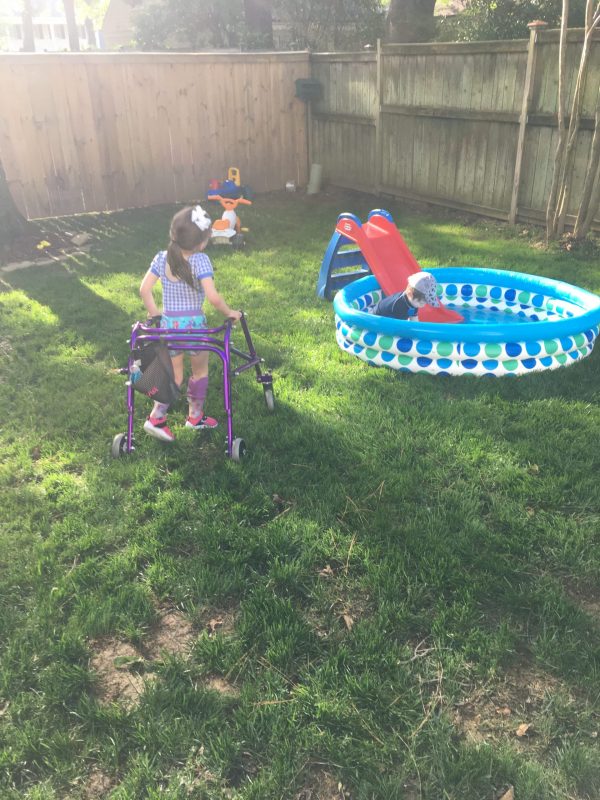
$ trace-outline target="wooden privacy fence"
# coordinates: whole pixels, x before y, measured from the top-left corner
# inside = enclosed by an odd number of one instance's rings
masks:
[[[257,192],[283,188],[287,180],[305,182],[307,166],[306,105],[295,98],[295,80],[311,75],[308,53],[260,54],[68,54],[0,55],[0,155],[14,200],[29,218],[195,200],[204,196],[210,178],[224,178],[229,165],[240,168],[243,183]]]
[[[393,45],[378,48],[377,53],[312,55],[312,75],[323,83],[323,97],[312,109],[310,160],[322,164],[325,178],[338,185],[426,201],[505,219],[541,222],[545,217],[557,141],[558,31],[532,31],[530,40],[472,43]],[[600,79],[600,35],[593,43],[575,159],[570,214],[576,213],[591,144]],[[568,46],[569,107],[575,82],[583,38],[582,30],[569,31]]]
[[[193,200],[203,196],[209,179],[223,177],[229,165],[241,168],[242,180],[258,192],[282,188],[288,180],[305,183],[308,158],[323,165],[325,178],[337,185],[417,199],[506,219],[542,222],[550,186],[557,135],[558,31],[532,31],[530,40],[460,44],[390,45],[371,53],[327,54],[287,53],[255,54],[80,54],[0,55],[0,155],[14,199],[28,218]],[[574,214],[586,171],[600,77],[600,38],[593,43],[574,167],[570,212]],[[314,105],[307,133],[305,104],[295,98],[295,80],[312,75],[323,83],[324,97]],[[568,54],[569,97],[573,91],[583,36],[581,31],[570,31]]]

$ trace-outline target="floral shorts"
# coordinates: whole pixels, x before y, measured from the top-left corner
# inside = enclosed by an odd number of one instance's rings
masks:
[[[163,314],[161,321],[161,327],[185,331],[185,330],[201,328],[206,326],[206,318],[202,313],[196,315],[182,316],[170,316]],[[182,350],[176,347],[169,347],[169,353],[172,358],[176,357],[185,352],[192,356],[197,355],[204,351],[186,350]]]

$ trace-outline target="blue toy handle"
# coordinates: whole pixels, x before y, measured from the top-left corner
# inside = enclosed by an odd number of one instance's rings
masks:
[[[371,220],[372,217],[377,215],[386,218],[389,222],[394,223],[393,217],[392,217],[391,213],[384,209],[374,209],[369,212],[368,216],[368,220]]]
[[[347,219],[353,221],[358,227],[362,227],[362,223],[360,219],[354,214],[350,212],[342,212],[338,217],[338,223],[343,220]]]

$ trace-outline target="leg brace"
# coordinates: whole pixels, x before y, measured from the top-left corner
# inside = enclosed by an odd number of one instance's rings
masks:
[[[208,376],[197,379],[190,377],[188,382],[187,399],[188,397],[190,416],[193,418],[200,416],[202,414],[208,386]]]

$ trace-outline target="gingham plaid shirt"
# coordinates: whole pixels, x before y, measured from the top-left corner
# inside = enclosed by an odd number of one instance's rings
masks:
[[[161,280],[163,294],[163,314],[168,315],[191,315],[201,312],[205,297],[205,293],[200,283],[200,279],[214,276],[211,260],[203,253],[195,253],[190,256],[189,262],[192,273],[198,282],[196,288],[191,288],[184,280],[172,281],[166,276],[167,251],[161,251],[154,258],[149,270]]]

